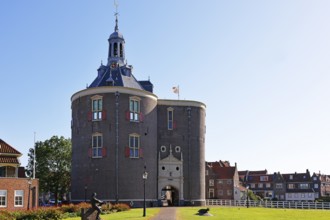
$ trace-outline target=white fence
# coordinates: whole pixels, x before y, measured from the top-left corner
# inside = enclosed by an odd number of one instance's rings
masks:
[[[259,207],[270,208],[301,209],[330,209],[330,203],[328,202],[309,202],[287,201],[253,201],[249,200],[248,202],[245,200],[215,200],[209,199],[207,200],[206,201],[206,205],[209,206],[243,206],[247,207],[247,205],[250,207]]]

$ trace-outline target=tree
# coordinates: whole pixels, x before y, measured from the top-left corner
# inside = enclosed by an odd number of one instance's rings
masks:
[[[39,178],[39,186],[40,192],[50,192],[54,194],[55,199],[55,203],[57,206],[58,200],[63,194],[69,191],[70,185],[71,159],[71,140],[63,137],[54,136],[49,139],[42,142],[36,142],[35,146],[36,152],[36,178]],[[33,162],[34,150],[35,149],[31,148],[28,155],[29,159],[27,167],[27,170],[33,171]]]

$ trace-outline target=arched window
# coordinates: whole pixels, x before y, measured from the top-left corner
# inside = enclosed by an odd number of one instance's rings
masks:
[[[123,45],[124,44],[120,43],[120,57],[123,57]]]
[[[109,49],[109,57],[112,57],[112,53],[111,55],[112,51],[112,44],[110,42]]]
[[[114,46],[114,50],[113,51],[114,57],[117,57],[118,55],[118,45],[115,41]]]

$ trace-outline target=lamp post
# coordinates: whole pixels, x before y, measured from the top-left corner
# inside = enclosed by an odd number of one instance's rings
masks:
[[[248,197],[249,186],[247,186],[246,189],[246,207],[249,208],[249,195]]]
[[[30,194],[32,181],[31,176],[28,180],[28,187],[29,185],[28,190],[28,197],[27,210],[31,209],[30,208]]]
[[[146,193],[145,187],[145,183],[147,179],[148,173],[146,171],[146,166],[144,166],[144,171],[142,176],[144,183],[144,195],[143,210],[143,217],[147,216],[146,215],[146,196],[145,191]]]

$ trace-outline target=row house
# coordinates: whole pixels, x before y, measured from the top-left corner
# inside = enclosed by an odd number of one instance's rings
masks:
[[[264,199],[274,199],[282,201],[313,201],[321,197],[322,186],[325,188],[326,184],[322,185],[321,180],[324,179],[323,178],[315,174],[311,176],[308,168],[305,173],[296,173],[282,174],[279,172],[272,174],[267,174],[267,170],[263,171],[239,171],[241,181],[244,186],[248,186],[254,193]]]
[[[308,168],[305,173],[298,173],[282,174],[284,181],[286,185],[285,200],[288,201],[313,201],[318,198],[319,198],[318,190],[319,186],[316,182],[314,185],[309,171]]]
[[[0,210],[10,210],[10,211],[30,209],[38,207],[38,179],[25,178],[25,172],[24,167],[20,167],[19,157],[23,155],[14,148],[1,139],[0,140]]]
[[[215,199],[238,200],[244,198],[245,188],[239,185],[239,179],[236,162],[234,167],[229,165],[231,164],[227,161],[220,161],[222,160],[214,162],[206,162],[206,171],[205,176],[206,184],[206,199]]]
[[[330,195],[330,177],[329,175],[325,175],[320,173],[318,174],[314,173],[312,176],[312,179],[314,187],[315,192],[318,192],[319,198],[324,197],[329,197]]]

